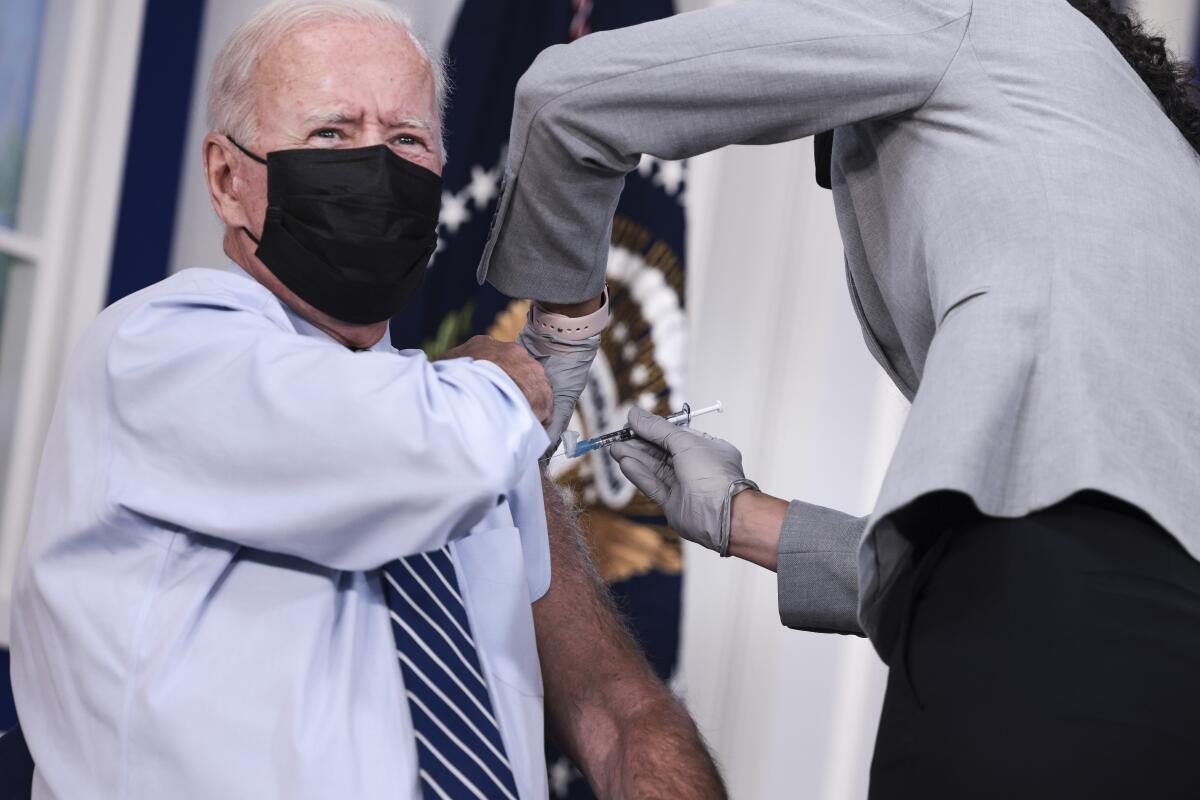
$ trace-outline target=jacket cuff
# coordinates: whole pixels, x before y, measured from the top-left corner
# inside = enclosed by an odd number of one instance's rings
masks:
[[[855,517],[830,509],[794,500],[790,505],[780,535],[778,558],[778,591],[780,619],[786,627],[809,631],[864,635],[858,620],[858,582],[856,552],[867,521],[866,517]]]

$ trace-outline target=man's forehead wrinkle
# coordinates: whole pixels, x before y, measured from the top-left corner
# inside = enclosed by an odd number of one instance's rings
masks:
[[[336,109],[318,110],[309,113],[304,120],[309,123],[340,124],[362,124],[364,113],[360,110]]]
[[[257,65],[255,78],[256,104],[260,109],[273,107],[290,111],[301,110],[300,106],[304,101],[299,98],[294,99],[297,89],[302,89],[301,94],[311,96],[322,89],[323,76],[318,65],[313,63],[303,47],[298,47],[294,36],[285,39],[264,53]],[[317,78],[316,85],[311,85],[313,76]]]
[[[332,24],[307,27],[294,31],[264,53],[256,69],[256,103],[260,124],[289,139],[308,135],[312,128],[323,125],[345,125],[359,128],[376,124],[391,130],[421,130],[433,135],[439,130],[432,67],[412,44],[407,34],[398,28],[395,35],[378,29]]]
[[[361,22],[338,20],[333,22],[314,23],[292,32],[276,46],[291,49],[307,61],[321,57],[332,58],[341,63],[352,61],[362,62],[385,54],[397,61],[416,61],[426,66],[427,61],[416,48],[407,32],[398,27],[383,27]]]
[[[319,108],[304,113],[303,122],[307,124],[337,124],[360,125],[367,121],[372,121],[373,114],[365,113],[360,109],[338,108]],[[386,128],[414,128],[430,131],[434,130],[434,124],[429,118],[408,112],[400,111],[380,113],[379,120]]]

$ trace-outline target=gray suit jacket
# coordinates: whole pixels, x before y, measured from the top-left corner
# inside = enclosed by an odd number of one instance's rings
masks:
[[[1144,508],[1197,556],[1200,544],[1200,160],[1162,112],[1151,93],[1099,30],[1062,0],[796,0],[740,3],[587,38],[543,53],[519,85],[502,203],[479,272],[505,293],[561,302],[579,302],[602,291],[611,218],[624,178],[644,153],[675,160],[729,144],[778,142],[835,128],[832,181],[850,291],[869,349],[913,405],[873,514],[868,521],[802,503],[793,503],[780,547],[780,611],[786,625],[885,634],[881,613],[889,591],[911,560],[910,544],[888,516],[924,494],[941,489],[964,491],[987,515],[1018,516],[1051,505],[1084,488],[1106,491]]]

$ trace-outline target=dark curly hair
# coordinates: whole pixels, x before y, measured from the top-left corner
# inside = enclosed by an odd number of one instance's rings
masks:
[[[1147,32],[1141,21],[1114,8],[1110,0],[1067,0],[1072,6],[1090,19],[1103,32],[1151,90],[1169,118],[1196,151],[1200,154],[1200,108],[1197,104],[1196,88],[1192,84],[1196,71],[1189,62],[1175,59],[1167,49],[1164,38]]]

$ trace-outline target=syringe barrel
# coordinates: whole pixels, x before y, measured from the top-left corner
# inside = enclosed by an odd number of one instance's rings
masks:
[[[613,444],[634,439],[636,435],[631,428],[626,427],[597,437],[576,442],[574,452],[562,454],[573,458],[595,450],[605,448]],[[682,409],[669,415],[663,419],[673,424],[683,426],[690,425],[692,418],[715,412],[719,413],[723,411],[722,403],[718,402],[712,405],[693,411],[690,405],[685,403]]]
[[[597,448],[607,447],[612,444],[629,440],[635,438],[635,433],[627,427],[622,429],[608,433],[588,441]]]

